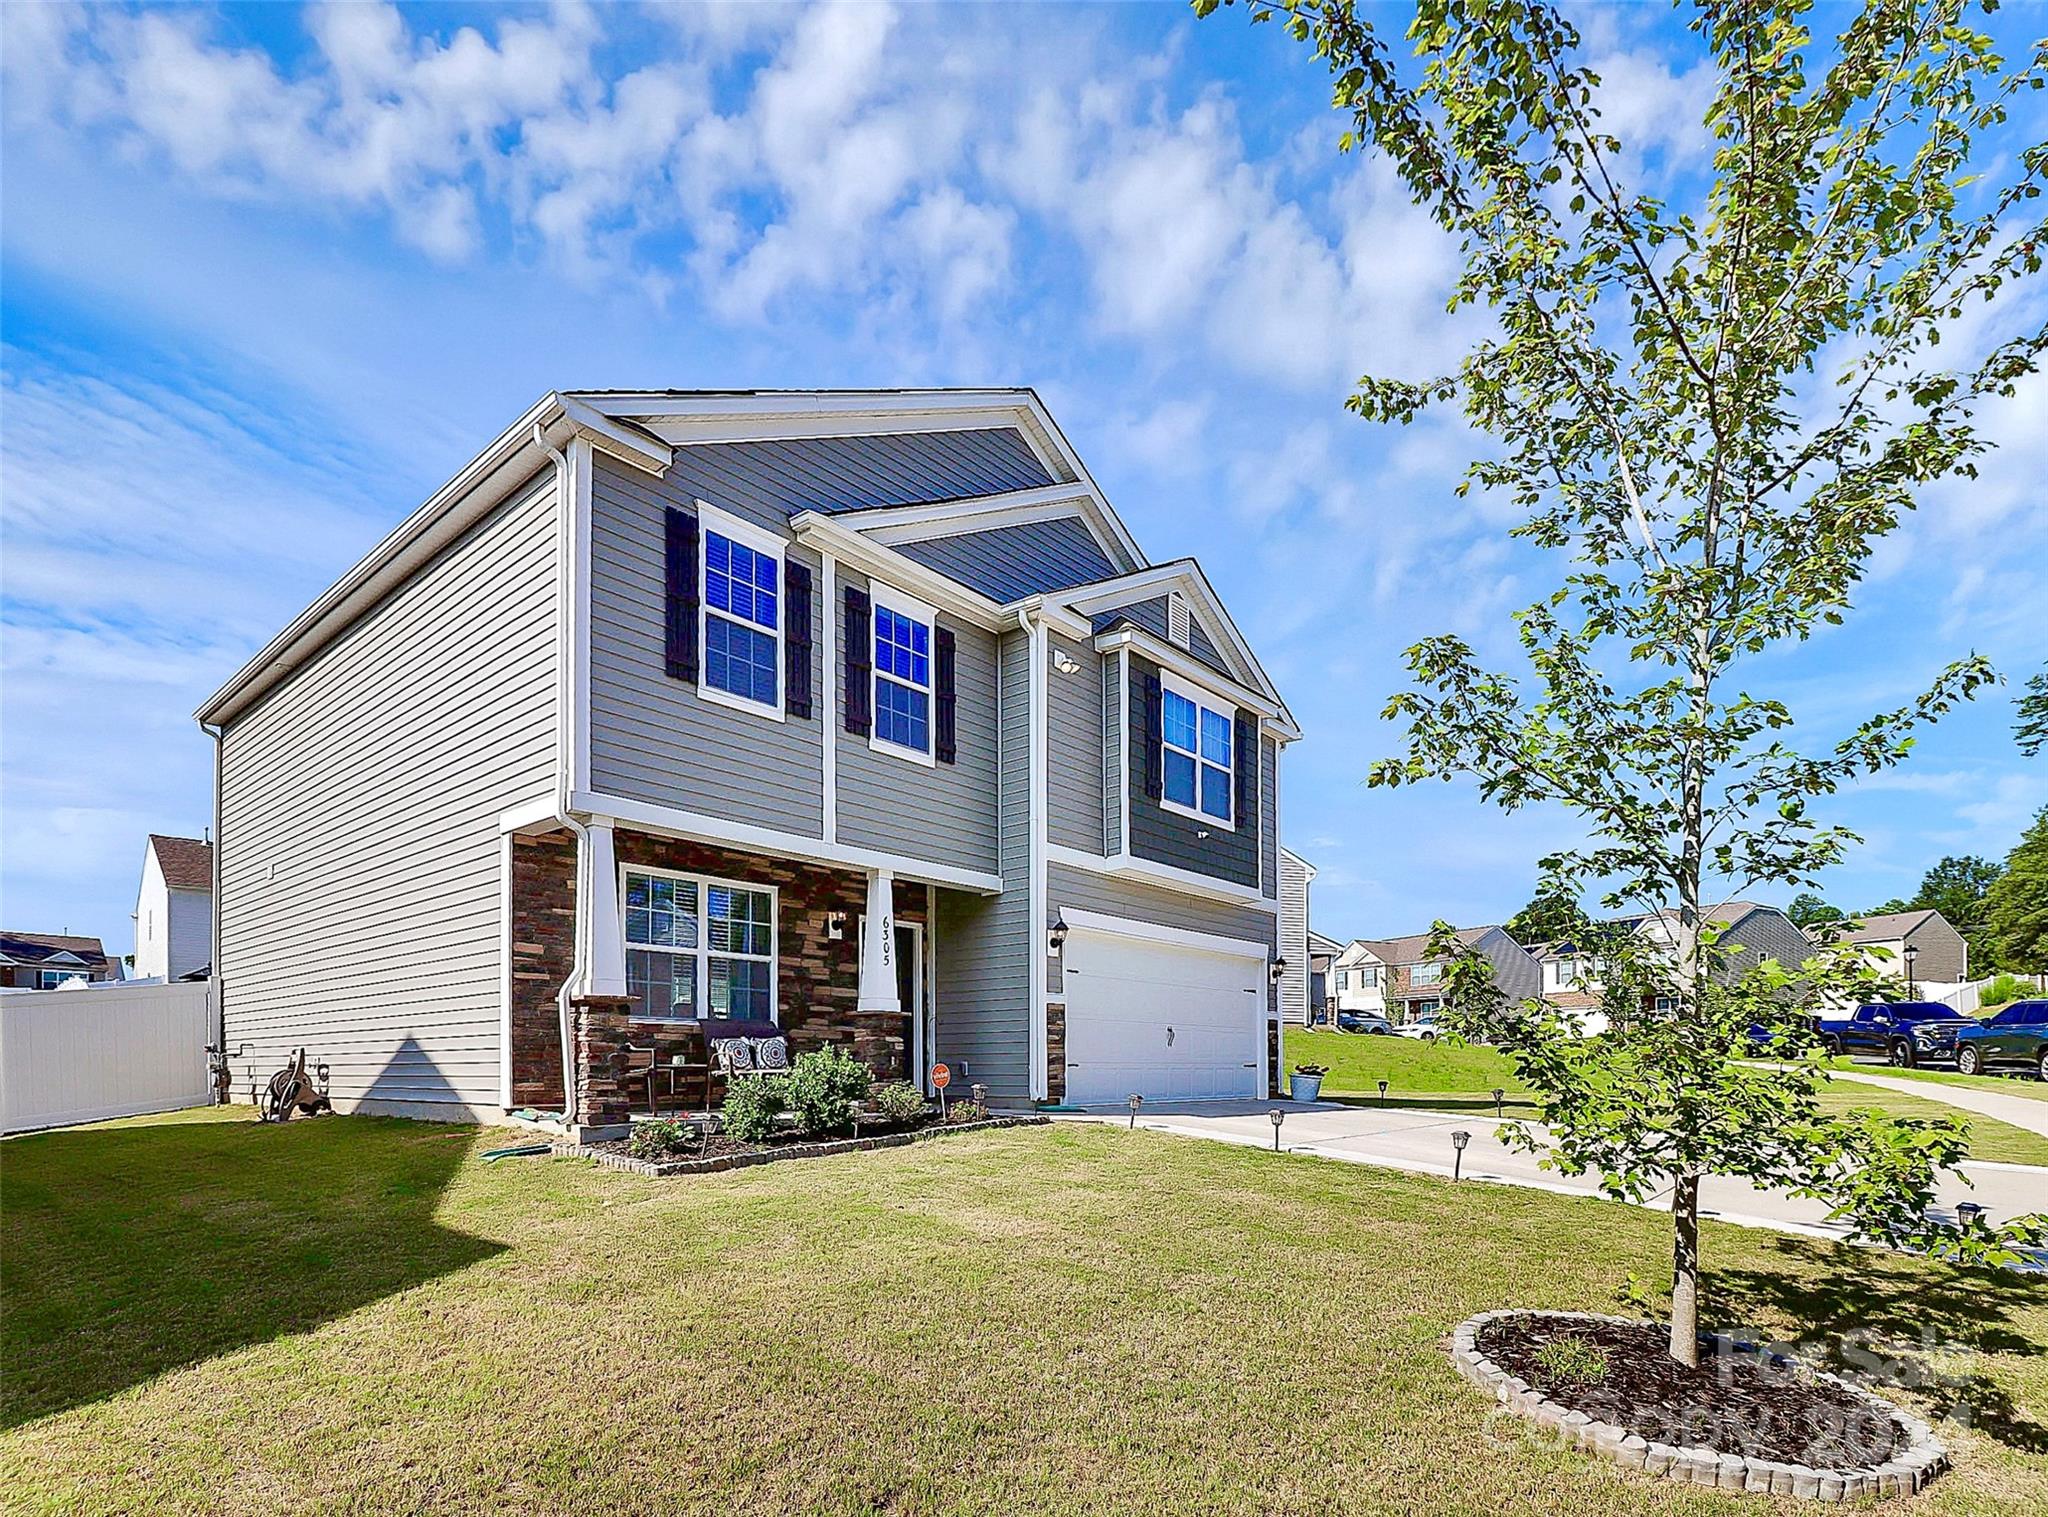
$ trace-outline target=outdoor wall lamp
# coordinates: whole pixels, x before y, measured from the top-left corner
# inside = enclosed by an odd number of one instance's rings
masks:
[[[1454,1181],[1461,1179],[1462,1155],[1470,1140],[1470,1133],[1463,1130],[1455,1130],[1451,1135],[1454,1152]]]
[[[1274,1137],[1274,1150],[1277,1154],[1281,1148],[1281,1131],[1285,1118],[1285,1112],[1281,1109],[1275,1108],[1269,1112],[1269,1119],[1273,1127]]]
[[[827,938],[831,941],[843,941],[845,935],[847,915],[844,911],[833,911],[827,913]]]
[[[1055,670],[1062,675],[1071,675],[1080,672],[1081,666],[1078,662],[1064,652],[1056,649],[1053,655],[1053,662]]]
[[[1069,928],[1063,919],[1058,919],[1048,933],[1048,955],[1057,955],[1061,953],[1069,935]]]
[[[1284,957],[1276,957],[1269,966],[1269,982],[1275,985],[1280,983],[1288,967],[1288,960]]]

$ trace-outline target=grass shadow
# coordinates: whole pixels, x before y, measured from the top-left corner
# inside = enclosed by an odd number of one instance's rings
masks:
[[[1844,1249],[1829,1254],[1829,1267],[1821,1274],[1742,1268],[1712,1270],[1707,1284],[1714,1321],[1733,1323],[1786,1318],[1801,1325],[1800,1353],[1879,1392],[1904,1387],[1928,1399],[1938,1416],[1970,1427],[2011,1448],[2030,1453],[2048,1452],[2048,1427],[2032,1419],[2001,1384],[1970,1364],[1976,1354],[2040,1355],[2044,1345],[2016,1322],[2019,1313],[2048,1310],[2048,1277],[1958,1266],[1936,1274],[1874,1250]],[[1813,1246],[1799,1239],[1778,1238],[1773,1250],[1791,1261],[1807,1255]]]
[[[0,1240],[6,1259],[0,1353],[8,1369],[0,1390],[0,1428],[102,1399],[167,1371],[306,1330],[384,1297],[490,1257],[503,1246],[437,1225],[435,1211],[456,1169],[470,1157],[474,1129],[383,1118],[334,1116],[264,1127],[233,1107],[226,1112],[181,1114],[169,1120],[24,1135],[0,1145]]]
[[[1493,1117],[1497,1107],[1490,1096],[1465,1093],[1426,1093],[1390,1094],[1383,1102],[1377,1094],[1361,1094],[1347,1091],[1331,1092],[1326,1090],[1320,1100],[1362,1110],[1466,1112]],[[1540,1116],[1540,1108],[1529,1099],[1510,1096],[1501,1103],[1500,1113],[1504,1119],[1532,1119]]]

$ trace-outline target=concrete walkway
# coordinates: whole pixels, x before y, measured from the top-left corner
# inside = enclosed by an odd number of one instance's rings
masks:
[[[1833,1078],[1868,1085],[1945,1104],[1997,1120],[2048,1137],[2048,1101],[2008,1093],[1998,1088],[2005,1081],[1986,1077],[1981,1085],[1965,1085],[1927,1080],[1917,1080],[1835,1068],[1830,1072]]]
[[[1448,1177],[1454,1172],[1453,1131],[1470,1134],[1459,1169],[1464,1180],[1589,1196],[1600,1195],[1595,1176],[1570,1176],[1540,1167],[1540,1156],[1511,1149],[1496,1136],[1501,1124],[1490,1117],[1411,1110],[1382,1110],[1329,1103],[1253,1102],[1147,1103],[1136,1125],[1150,1130],[1268,1149],[1275,1143],[1269,1113],[1277,1107],[1285,1113],[1279,1143],[1284,1152]],[[1840,1241],[1848,1239],[1848,1228],[1827,1218],[1824,1204],[1725,1177],[1707,1177],[1701,1187],[1702,1215],[1727,1222]],[[1964,1166],[1962,1177],[1945,1177],[1933,1216],[1953,1222],[1955,1204],[1969,1199],[1985,1206],[1993,1222],[2048,1208],[2048,1168],[1972,1161]],[[1130,1121],[1126,1110],[1104,1108],[1063,1117],[1122,1126]],[[1668,1189],[1645,1199],[1645,1207],[1669,1207]]]

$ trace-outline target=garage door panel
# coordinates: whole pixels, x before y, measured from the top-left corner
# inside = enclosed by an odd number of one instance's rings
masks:
[[[1065,952],[1067,1099],[1078,1104],[1118,1101],[1135,1091],[1151,1099],[1203,1099],[1256,1095],[1263,1039],[1262,962],[1258,959],[1100,932],[1071,933]]]

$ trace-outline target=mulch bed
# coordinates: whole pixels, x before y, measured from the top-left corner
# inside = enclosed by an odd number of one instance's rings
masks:
[[[863,1136],[818,1139],[792,1136],[753,1144],[717,1133],[666,1159],[650,1160],[633,1157],[624,1139],[587,1144],[556,1143],[555,1156],[592,1159],[606,1166],[657,1177],[716,1172],[780,1161],[902,1146],[939,1137],[1028,1125],[1046,1125],[1048,1117],[1027,1115],[960,1123],[930,1122],[914,1128],[865,1132]]]
[[[1562,1320],[1537,1314],[1513,1314],[1480,1325],[1475,1344],[1488,1359],[1559,1404],[1655,1441],[1741,1452],[1745,1456],[1821,1468],[1855,1469],[1879,1466],[1909,1447],[1909,1434],[1899,1423],[1840,1386],[1810,1378],[1788,1362],[1775,1363],[1745,1354],[1718,1354],[1704,1342],[1701,1365],[1691,1370],[1668,1357],[1666,1329],[1653,1324]],[[1576,1337],[1605,1352],[1605,1377],[1592,1381],[1556,1377],[1537,1357],[1546,1344]]]

